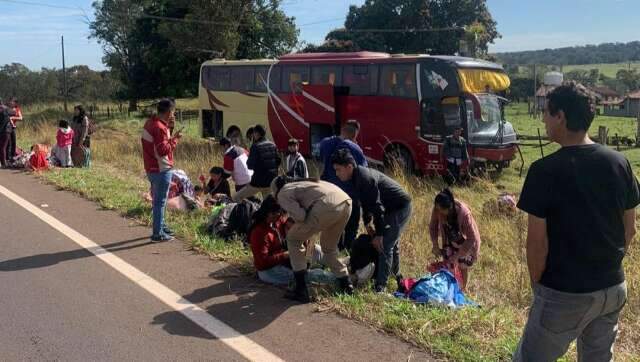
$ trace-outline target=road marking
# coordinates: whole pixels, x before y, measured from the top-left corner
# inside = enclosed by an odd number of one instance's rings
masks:
[[[249,360],[254,361],[283,361],[283,360],[239,332],[214,317],[198,306],[190,302],[175,292],[120,258],[111,253],[94,242],[6,188],[0,185],[0,193],[79,245],[90,252],[142,288],[173,309],[179,312],[238,353]]]

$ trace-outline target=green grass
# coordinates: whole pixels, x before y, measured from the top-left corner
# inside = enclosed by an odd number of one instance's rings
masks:
[[[325,297],[319,303],[345,316],[397,335],[426,349],[440,359],[456,361],[485,361],[508,360],[516,345],[526,319],[530,298],[523,247],[527,223],[523,214],[513,217],[494,214],[487,206],[503,190],[519,193],[523,180],[519,175],[520,162],[515,162],[503,174],[493,180],[478,180],[467,188],[457,188],[453,191],[472,208],[482,236],[481,256],[472,271],[469,286],[469,296],[481,304],[482,308],[455,310],[420,306],[362,291],[351,297]],[[41,177],[63,189],[70,190],[146,225],[150,224],[150,206],[139,196],[148,189],[141,162],[139,134],[143,119],[128,119],[103,121],[99,132],[92,140],[92,150],[95,162],[92,169],[64,169],[43,173]],[[425,226],[429,219],[433,197],[443,186],[441,181],[395,175],[396,179],[412,194],[414,213],[401,240],[402,273],[407,276],[421,276],[433,257]],[[183,240],[202,252],[251,270],[250,254],[238,242],[226,243],[205,234],[202,228],[208,217],[204,212],[190,213],[170,211],[166,219]],[[213,166],[221,163],[220,149],[197,136],[196,125],[192,123],[176,154],[176,166],[186,171],[193,179]],[[632,292],[622,317],[620,337],[616,349],[618,360],[631,360],[640,353],[640,301]],[[21,146],[27,146],[32,142],[51,143],[55,135],[54,120],[45,119],[38,122],[26,122],[19,131]],[[625,265],[630,291],[640,288],[640,256],[633,247]],[[508,109],[507,116],[520,132],[533,129],[531,125],[543,123],[529,119],[521,104]],[[525,162],[524,176],[529,165],[541,156],[538,147],[522,145]],[[636,169],[640,171],[640,149],[624,150]],[[550,145],[544,147],[545,155],[553,152],[558,146]],[[571,352],[568,358],[575,358],[575,353]],[[632,128],[622,125],[624,131]]]
[[[605,75],[608,77],[615,78],[618,70],[625,69],[625,70],[629,69],[629,62],[624,63],[598,64],[570,65],[566,65],[562,67],[563,72],[568,72],[574,70],[585,70],[598,69],[600,73]],[[634,70],[640,71],[640,62],[631,62],[631,70],[636,69]]]

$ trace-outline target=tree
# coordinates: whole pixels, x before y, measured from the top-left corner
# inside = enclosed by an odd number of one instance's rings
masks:
[[[130,100],[130,108],[135,108],[137,100],[164,96],[183,97],[196,95],[200,67],[203,62],[214,57],[233,59],[237,57],[250,58],[275,57],[289,51],[296,45],[298,33],[293,18],[287,17],[280,9],[280,0],[120,0],[105,0],[93,4],[95,11],[95,19],[90,25],[92,36],[100,41],[105,51],[104,63],[119,76],[123,84],[123,97]]]
[[[459,51],[461,40],[473,47],[473,52],[482,56],[487,54],[488,44],[500,36],[496,29],[496,24],[488,10],[485,0],[393,0],[383,1],[367,0],[362,6],[351,6],[346,19],[344,28],[331,31],[325,38],[326,42],[322,46],[329,48],[331,44],[347,44],[354,49],[362,50],[381,51],[393,53],[419,53],[454,54]]]

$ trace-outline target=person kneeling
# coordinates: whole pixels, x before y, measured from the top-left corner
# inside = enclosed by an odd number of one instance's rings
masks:
[[[278,224],[283,212],[273,196],[268,196],[263,202],[260,207],[253,215],[253,222],[249,232],[249,239],[253,255],[254,265],[257,271],[258,277],[262,282],[278,285],[288,285],[293,278],[293,272],[290,266],[289,253],[284,250],[281,235]]]

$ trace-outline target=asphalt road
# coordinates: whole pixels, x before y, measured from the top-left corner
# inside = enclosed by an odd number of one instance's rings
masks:
[[[223,342],[137,284],[59,231],[0,193],[0,314],[0,361],[86,361],[107,360],[130,361],[227,361],[246,360],[242,351]],[[286,361],[430,361],[428,354],[398,339],[328,312],[322,312],[314,305],[297,305],[282,299],[283,291],[263,284],[228,265],[194,253],[181,241],[159,244],[148,243],[149,230],[68,192],[57,191],[30,175],[2,169],[0,176],[1,185],[149,276],[274,355]]]

